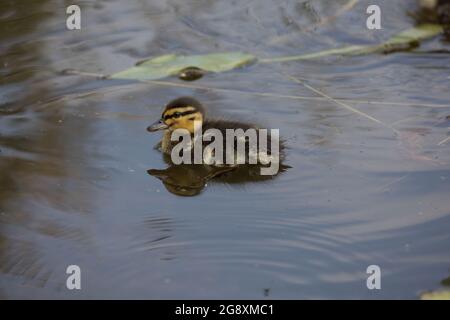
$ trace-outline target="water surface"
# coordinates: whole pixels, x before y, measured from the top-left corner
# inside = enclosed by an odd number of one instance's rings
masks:
[[[406,12],[416,9],[414,0],[380,1],[383,30],[370,31],[365,28],[365,9],[373,2],[361,0],[355,7],[328,24],[311,29],[320,19],[332,15],[347,1],[216,1],[204,0],[78,1],[82,9],[82,31],[68,31],[65,27],[65,1],[1,1],[0,8],[0,298],[334,298],[417,298],[422,291],[440,288],[440,281],[450,275],[450,142],[440,144],[450,133],[450,55],[433,51],[450,49],[443,36],[423,43],[418,54],[410,52],[252,66],[231,72],[205,76],[194,85],[232,90],[228,91],[195,89],[62,75],[58,71],[68,68],[109,75],[129,67],[142,58],[169,53],[192,54],[228,51],[247,51],[264,58],[311,52],[352,44],[375,44],[416,23]],[[194,197],[182,197],[171,192],[146,170],[167,168],[161,154],[153,148],[160,136],[147,133],[145,128],[158,117],[167,101],[187,94],[207,104],[209,114],[276,127],[289,146],[286,163],[291,168],[271,180],[234,182],[213,179]],[[360,116],[290,80],[285,74],[307,79],[310,85],[335,98],[350,100],[349,104],[390,126],[395,130]],[[68,291],[65,286],[67,265],[78,264],[82,271],[82,291]],[[378,264],[382,271],[382,291],[369,291],[366,286],[366,266]],[[301,96],[294,100],[279,95]],[[271,96],[252,94],[260,92],[275,94]]]

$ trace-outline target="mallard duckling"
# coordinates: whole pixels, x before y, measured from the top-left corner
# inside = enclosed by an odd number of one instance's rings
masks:
[[[259,130],[256,126],[240,122],[212,119],[206,118],[205,109],[200,102],[193,98],[189,97],[182,97],[169,102],[166,106],[160,119],[146,129],[150,132],[162,130],[164,131],[160,146],[162,152],[170,156],[173,148],[180,142],[171,140],[172,133],[177,129],[186,129],[194,138],[195,128],[195,124],[200,123],[202,134],[208,135],[208,129],[217,129],[221,133],[224,140],[227,135],[227,129],[232,129],[234,130],[241,129],[246,132],[249,129]],[[261,135],[255,135],[255,139],[257,143],[257,155],[252,155],[260,160],[257,164],[262,164],[266,165],[274,161],[281,162],[283,145],[278,139],[278,130],[276,135],[268,131],[265,131],[267,141],[264,151],[267,158],[263,160],[261,150]],[[252,156],[251,152],[255,150],[249,143],[250,139],[247,135],[244,142],[245,146],[245,164],[255,164],[257,163],[249,161]],[[236,150],[238,144],[236,139],[233,143],[233,148]],[[202,140],[203,146],[210,144]],[[222,141],[224,147],[226,142]],[[275,144],[272,142],[277,139]],[[225,151],[223,154],[225,160]],[[226,163],[221,161],[220,164]],[[214,137],[214,143],[216,138]]]

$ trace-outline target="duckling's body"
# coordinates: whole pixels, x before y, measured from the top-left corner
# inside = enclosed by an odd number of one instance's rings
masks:
[[[242,129],[245,131],[250,128],[257,129],[257,127],[252,125],[240,122],[234,121],[214,119],[206,119],[202,124],[202,135],[210,129],[217,129],[221,132],[224,137],[226,136],[226,129]],[[161,151],[166,154],[171,154],[173,148],[179,141],[171,141],[171,137],[172,131],[168,130],[165,130],[161,142]],[[204,146],[205,146],[209,143],[203,142]],[[193,133],[191,136],[193,137]]]
[[[227,135],[227,129],[232,129],[234,130],[241,129],[245,132],[249,129],[253,129],[258,130],[257,126],[251,124],[240,122],[206,118],[204,107],[196,100],[190,97],[181,97],[170,102],[164,109],[161,119],[146,129],[151,132],[159,130],[164,130],[163,136],[160,145],[161,151],[165,154],[170,155],[173,149],[180,141],[171,141],[172,133],[177,129],[186,129],[190,134],[193,139],[195,131],[194,123],[201,124],[201,130],[203,137],[202,143],[205,148],[211,141],[204,141],[204,137],[208,135],[209,129],[215,129],[221,133],[224,140]],[[265,163],[273,161],[272,153],[276,153],[278,163],[282,155],[280,151],[283,147],[281,143],[277,140],[277,151],[272,150],[271,137],[270,132],[267,132],[267,141],[265,153],[266,157],[271,157],[271,159],[263,159]],[[244,140],[246,154],[245,163],[249,163],[251,156],[255,156],[262,160],[262,153],[257,150],[257,154],[250,154],[255,148],[249,145],[249,138],[245,136]],[[256,135],[257,146],[260,146],[260,136]],[[238,143],[233,143],[235,149]],[[225,160],[225,151],[224,154],[223,160]],[[226,161],[221,161],[222,165]],[[215,141],[215,137],[212,141]]]

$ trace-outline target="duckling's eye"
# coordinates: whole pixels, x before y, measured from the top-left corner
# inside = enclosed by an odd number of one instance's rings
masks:
[[[180,112],[177,112],[173,113],[173,115],[174,118],[178,118],[182,115],[181,114]]]

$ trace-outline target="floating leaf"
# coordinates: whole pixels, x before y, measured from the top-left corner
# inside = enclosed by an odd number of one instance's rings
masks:
[[[418,45],[420,41],[428,39],[437,35],[443,32],[443,28],[441,25],[433,24],[423,24],[396,34],[385,42],[379,45],[371,45],[367,46],[359,45],[355,45],[312,53],[294,56],[282,57],[276,58],[260,59],[260,62],[270,63],[273,62],[286,62],[291,61],[315,59],[327,56],[338,55],[350,56],[377,53],[382,53],[398,51],[409,49],[413,46]]]
[[[306,60],[338,55],[345,56],[351,56],[378,53],[384,53],[407,50],[419,45],[421,41],[435,36],[443,32],[443,26],[435,24],[423,24],[399,33],[395,35],[383,43],[378,45],[355,45],[312,53],[293,56],[259,59],[255,55],[239,52],[232,52],[208,54],[204,55],[181,56],[174,54],[168,54],[138,62],[134,67],[114,74],[108,77],[114,79],[153,80],[164,78],[170,76],[177,76],[181,79],[189,81],[195,80],[202,77],[204,73],[211,72],[222,72],[231,70],[255,62],[267,63]]]
[[[423,24],[404,31],[394,36],[385,42],[385,44],[392,44],[401,43],[403,44],[408,42],[424,40],[435,36],[443,32],[443,26],[436,24]]]
[[[431,291],[433,292],[428,292],[421,294],[420,298],[422,299],[420,300],[450,300],[450,291]]]
[[[209,72],[222,72],[231,70],[248,64],[255,61],[256,57],[250,54],[238,52],[229,52],[225,53],[219,53],[202,55],[182,56],[171,54],[161,56],[144,61],[129,69],[117,73],[110,76],[110,78],[117,79],[155,80],[169,76],[178,75],[184,70],[188,68],[195,68]]]

